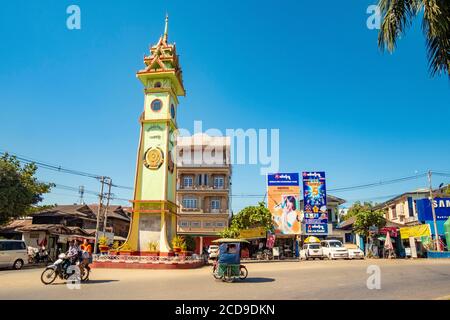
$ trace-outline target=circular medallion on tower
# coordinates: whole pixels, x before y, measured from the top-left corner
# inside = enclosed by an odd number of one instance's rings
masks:
[[[164,156],[163,152],[160,148],[156,147],[150,147],[146,152],[144,156],[144,164],[147,168],[152,170],[156,170],[160,168],[164,161]]]
[[[171,114],[172,119],[175,119],[175,114],[176,116],[175,112],[175,108],[174,104],[171,104],[170,112]]]
[[[159,112],[162,108],[162,101],[160,99],[156,99],[152,101],[151,106],[152,111],[157,112]]]

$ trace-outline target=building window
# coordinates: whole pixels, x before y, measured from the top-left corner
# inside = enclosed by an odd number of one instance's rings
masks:
[[[220,200],[216,199],[212,199],[214,200],[211,200],[211,209],[214,210],[219,210],[220,208]]]
[[[187,197],[183,199],[183,207],[185,208],[192,209],[196,209],[197,207],[197,198]]]
[[[213,228],[214,226],[213,222],[209,221],[205,221],[204,223],[203,221],[204,228]]]
[[[152,101],[151,106],[152,111],[157,112],[159,112],[162,108],[162,101],[158,99],[156,99]]]
[[[216,222],[215,225],[216,227],[221,228],[225,227],[225,223],[223,222]]]
[[[391,208],[392,212],[392,218],[395,219],[397,218],[396,207],[394,206]]]
[[[161,88],[162,85],[161,82],[157,81],[159,82],[157,82],[154,84],[154,88]]]
[[[200,228],[201,226],[201,225],[200,221],[191,221],[190,226],[191,224],[191,228]]]
[[[183,178],[183,186],[186,187],[192,187],[193,185],[193,178],[191,176],[187,176]]]
[[[179,222],[179,226],[185,228],[189,227],[189,222],[184,220],[182,220]]]
[[[224,177],[222,176],[218,176],[220,177],[214,177],[214,188],[219,189],[223,189],[224,187]]]

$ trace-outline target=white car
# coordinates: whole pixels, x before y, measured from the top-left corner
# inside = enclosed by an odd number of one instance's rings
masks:
[[[218,257],[219,253],[219,246],[217,245],[210,245],[208,249],[209,259],[216,259]]]
[[[325,257],[331,260],[334,259],[348,259],[349,257],[349,253],[347,248],[343,246],[342,242],[338,240],[325,240],[321,242],[324,257]]]
[[[21,269],[24,265],[28,263],[28,253],[26,245],[24,241],[20,240],[0,240],[0,268],[12,268],[17,270]]]
[[[322,260],[323,258],[323,251],[321,245],[318,243],[307,243],[309,244],[304,244],[301,250],[300,251],[300,259],[304,260],[315,259],[317,258]]]
[[[357,245],[353,244],[345,244],[344,246],[348,249],[349,257],[349,259],[364,259],[364,253]]]

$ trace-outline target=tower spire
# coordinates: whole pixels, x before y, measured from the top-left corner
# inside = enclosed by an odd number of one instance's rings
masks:
[[[165,26],[163,38],[166,43],[168,39],[168,22],[169,18],[168,13],[166,13],[165,24]]]

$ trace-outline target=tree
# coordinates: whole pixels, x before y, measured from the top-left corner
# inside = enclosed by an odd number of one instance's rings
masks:
[[[405,34],[407,28],[411,26],[413,20],[423,11],[422,30],[426,38],[427,54],[429,69],[432,76],[446,72],[450,78],[450,1],[446,0],[380,0],[378,5],[382,16],[382,22],[380,31],[378,37],[378,45],[383,51],[386,47],[389,52],[394,52],[398,39]]]
[[[273,231],[273,225],[272,216],[271,212],[267,209],[264,202],[259,202],[258,206],[249,206],[241,210],[238,214],[233,217],[231,222],[230,227],[221,232],[221,236],[227,238],[234,238],[238,237],[241,230],[258,227],[263,227],[267,231]]]
[[[357,215],[360,212],[366,210],[371,210],[371,209],[373,206],[373,204],[369,202],[367,202],[361,203],[360,201],[356,201],[348,210],[345,216],[342,217],[344,221],[352,217]]]
[[[386,222],[384,216],[384,212],[380,209],[375,209],[372,203],[364,203],[362,206],[360,202],[356,202],[349,210],[349,212],[352,212],[356,218],[353,227],[353,231],[356,233],[364,236],[366,240],[366,251],[368,248],[370,233],[370,228],[373,227],[380,228],[384,226]]]
[[[52,185],[38,182],[35,176],[37,168],[34,163],[26,164],[22,166],[16,157],[5,154],[0,158],[0,225],[8,223],[12,219],[25,216],[36,209],[35,205],[43,200],[42,194],[49,192]]]

